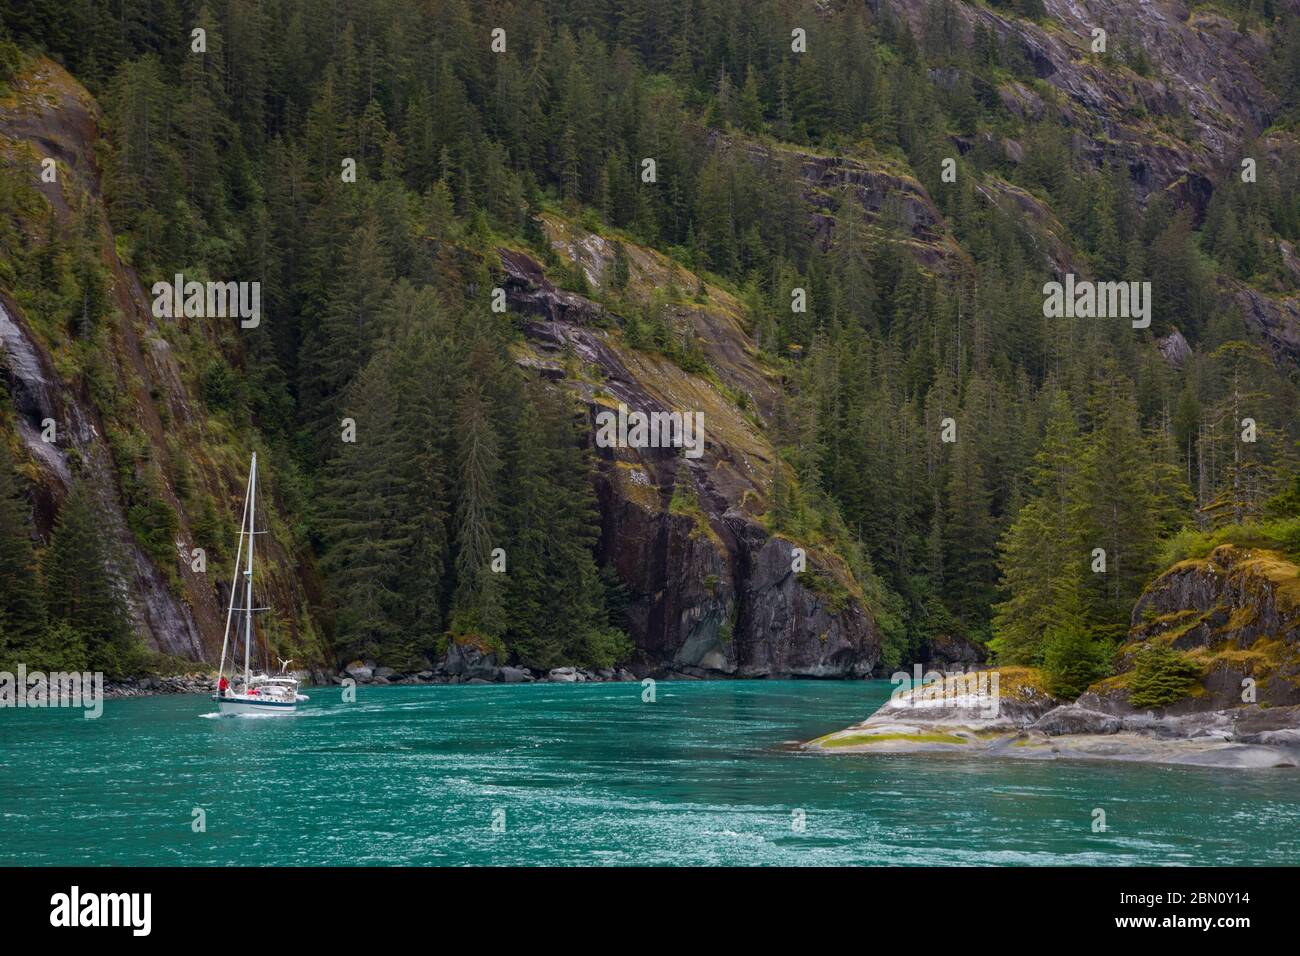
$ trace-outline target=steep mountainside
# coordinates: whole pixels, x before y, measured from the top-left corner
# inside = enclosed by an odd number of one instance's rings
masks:
[[[1268,59],[1268,34],[1263,28],[1244,30],[1220,8],[1182,0],[1087,0],[1044,0],[1045,16],[1035,21],[979,3],[953,3],[942,37],[973,45],[981,28],[1016,50],[1032,68],[1035,81],[1007,78],[990,91],[976,89],[976,95],[995,96],[1016,119],[1039,120],[1050,113],[1069,130],[1072,149],[1100,168],[1109,163],[1122,163],[1141,202],[1162,194],[1200,219],[1221,180],[1240,174],[1242,159],[1251,158],[1261,167],[1293,171],[1300,167],[1300,147],[1294,131],[1271,126],[1281,104],[1261,79],[1260,65]],[[1300,294],[1268,295],[1236,282],[1225,284],[1225,292],[1235,297],[1253,331],[1291,364],[1300,360]],[[924,38],[928,5],[922,0],[879,0],[874,6],[894,12]],[[1025,161],[1026,142],[985,132],[990,150],[1016,166]],[[1054,272],[1084,271],[1055,247],[1064,230],[1047,228]],[[1032,209],[1019,192],[1022,227],[1041,233],[1042,210]],[[1278,5],[1282,19],[1300,17],[1300,2],[1286,0]],[[954,137],[954,145],[964,154],[981,145],[980,138]],[[1295,283],[1300,277],[1287,243],[1281,244]],[[1105,32],[1103,52],[1092,52],[1100,30]],[[1004,201],[987,186],[979,187],[989,200]]]
[[[198,365],[224,330],[153,318],[150,297],[139,275],[120,256],[111,229],[95,226],[88,242],[106,272],[111,314],[90,344],[77,342],[59,323],[33,321],[44,302],[33,298],[25,308],[17,294],[0,286],[0,374],[12,402],[13,416],[6,431],[32,483],[36,533],[48,538],[56,511],[79,472],[99,502],[104,530],[119,560],[106,570],[126,596],[134,630],[157,652],[211,663],[220,652],[238,518],[242,504],[250,450],[258,447],[257,431],[215,417],[203,397]],[[40,59],[15,84],[12,94],[0,101],[0,149],[26,213],[18,226],[41,240],[51,225],[72,230],[82,221],[105,222],[97,149],[103,116],[93,98],[56,63]],[[309,557],[295,546],[280,504],[274,463],[263,475],[263,506],[270,532],[258,541],[270,556],[266,596],[276,609],[268,631],[283,650],[319,664],[325,656],[313,635],[308,599],[315,585]],[[41,162],[53,158],[58,177],[50,183],[40,180]],[[147,512],[157,504],[175,519],[156,524]],[[205,549],[206,570],[195,571],[194,548]],[[46,441],[52,421],[55,440]]]
[[[329,671],[360,658],[391,676],[456,672],[473,656],[545,671],[560,665],[703,676],[861,677],[921,660],[1043,667],[1060,698],[1137,668],[1136,646],[1219,635],[1178,652],[1215,656],[1230,625],[1236,654],[1279,639],[1280,604],[1252,609],[1249,642],[1237,632],[1258,585],[1258,557],[1166,570],[1171,540],[1247,527],[1285,564],[1294,536],[1300,389],[1300,0],[869,0],[711,0],[669,17],[654,0],[600,4],[346,0],[322,18],[308,0],[168,0],[130,17],[102,0],[50,0],[55,14],[0,0],[0,434],[17,471],[0,459],[0,560],[46,591],[68,502],[89,490],[134,632],[161,654],[211,662],[220,645],[244,475],[253,450],[265,464],[265,637],[278,653]],[[186,279],[258,283],[264,321],[252,331],[231,319],[154,317],[152,285],[183,272]],[[0,655],[114,633],[47,592],[42,607],[0,589]],[[1050,314],[1043,294],[1067,275],[1145,294],[1149,328],[1125,314]],[[702,453],[600,439],[602,422],[623,412],[701,417]]]

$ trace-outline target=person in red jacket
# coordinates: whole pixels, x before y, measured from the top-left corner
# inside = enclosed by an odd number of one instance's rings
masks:
[[[222,676],[219,682],[219,696],[226,696],[229,685],[228,679]]]

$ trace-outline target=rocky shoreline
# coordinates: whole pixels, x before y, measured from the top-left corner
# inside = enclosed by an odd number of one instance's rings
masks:
[[[378,666],[372,661],[356,661],[319,683],[341,684],[350,679],[359,684],[468,684],[575,683],[637,681],[637,677],[625,668],[589,670],[570,666],[554,668],[544,672],[516,666],[498,666],[489,657],[463,655],[450,656],[435,668],[404,672],[388,667]]]
[[[104,699],[129,698],[172,694],[211,693],[216,690],[217,678],[215,673],[194,672],[189,674],[165,676],[150,676],[126,678],[118,681],[104,681]]]
[[[292,672],[306,686],[342,685],[347,679],[366,685],[406,685],[556,683],[634,682],[641,679],[624,668],[590,670],[572,667],[559,667],[543,672],[523,667],[497,666],[480,662],[472,666],[450,671],[441,663],[437,668],[410,672],[401,672],[369,662],[354,662],[335,674],[306,671]],[[216,691],[217,673],[194,672],[181,675],[132,677],[104,683],[104,698],[114,699],[177,694],[210,694]],[[674,678],[693,679],[691,675],[671,674]]]
[[[1185,713],[1137,710],[1113,699],[1085,693],[1077,702],[1063,704],[1028,686],[1018,686],[1000,699],[996,714],[990,714],[987,701],[969,696],[935,700],[910,690],[890,699],[865,721],[801,745],[804,751],[826,754],[943,753],[1018,759],[1090,759],[1241,769],[1300,768],[1300,705],[1277,707],[1241,706]]]

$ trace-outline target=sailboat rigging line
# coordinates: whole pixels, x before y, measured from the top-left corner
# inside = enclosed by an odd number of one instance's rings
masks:
[[[223,644],[218,676],[219,680],[224,672],[224,664],[230,633],[230,627],[233,616],[239,573],[239,565],[242,552],[243,541],[241,535],[234,563],[234,574],[231,587],[231,599],[223,634]],[[241,532],[247,520],[249,503],[252,487],[251,481],[247,488],[241,518]]]
[[[248,526],[250,535],[245,576],[246,586],[246,611],[253,606],[254,547],[251,533],[255,525],[256,475],[257,456],[255,450],[252,455],[248,493]],[[244,688],[250,687],[250,665],[251,647],[254,637],[251,613],[245,613],[245,622]]]

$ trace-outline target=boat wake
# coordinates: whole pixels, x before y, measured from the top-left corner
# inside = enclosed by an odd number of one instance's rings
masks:
[[[280,720],[319,716],[323,715],[324,711],[296,712],[286,714],[282,713],[248,713],[224,714],[217,712],[207,712],[196,715],[202,719],[251,719],[256,720],[271,719]]]

